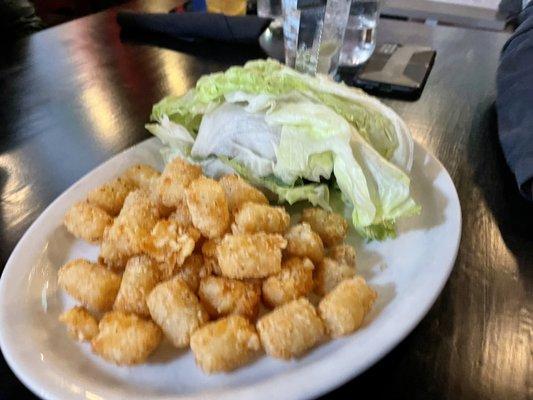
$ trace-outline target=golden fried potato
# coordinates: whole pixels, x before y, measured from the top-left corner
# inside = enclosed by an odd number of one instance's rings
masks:
[[[133,256],[140,254],[144,252],[144,244],[149,238],[151,232],[158,220],[158,210],[150,198],[148,192],[142,189],[137,189],[129,194],[120,213],[111,226],[105,230],[100,251],[100,256],[102,260],[108,267],[119,270],[123,269],[128,259]]]
[[[356,272],[354,268],[344,263],[341,263],[328,257],[325,257],[322,262],[318,264],[315,273],[315,289],[318,294],[325,295],[335,288],[339,283],[346,279],[354,277]]]
[[[119,291],[114,303],[113,309],[117,311],[132,312],[144,317],[151,317],[146,303],[146,299],[150,292],[160,282],[160,274],[159,267],[155,261],[147,256],[143,255],[130,258],[126,265]]]
[[[233,235],[229,234],[225,236],[217,247],[217,256],[218,264],[223,275],[227,277],[238,279],[251,278],[263,278],[280,272],[281,268],[281,251],[286,245],[286,241],[280,234],[268,234],[262,232],[253,234],[241,234]]]
[[[272,308],[276,307],[303,296],[307,295],[313,288],[313,271],[314,267],[312,262],[307,258],[302,258],[292,257],[282,263],[282,268],[280,273],[269,277],[262,282],[262,293],[264,304]]]
[[[107,227],[104,231],[104,233],[100,249],[100,253],[98,257],[98,262],[105,265],[112,270],[120,272],[124,269],[129,258],[135,254],[139,254],[140,250],[134,253],[130,251],[130,246],[126,247],[128,240],[126,236],[123,238],[120,237],[120,231],[123,230],[122,227],[117,229],[112,229],[112,227]]]
[[[320,237],[325,246],[332,246],[344,240],[347,233],[348,225],[345,219],[341,215],[318,208],[306,208],[302,214],[302,221],[308,223],[311,227]]]
[[[190,344],[197,363],[204,372],[209,373],[229,372],[249,362],[260,349],[260,341],[254,326],[246,319],[241,316],[233,315],[207,324],[194,332],[191,338]]]
[[[142,227],[149,226],[153,226],[159,217],[154,203],[150,198],[149,190],[141,189],[136,189],[129,194],[126,199],[119,215],[117,218],[123,218],[127,217],[135,219],[138,224]]]
[[[99,324],[99,334],[93,338],[91,343],[93,351],[107,361],[120,365],[129,365],[138,364],[144,362],[148,357],[158,346],[162,338],[161,331],[158,326],[151,321],[143,319],[132,313],[125,313],[117,311],[112,311],[104,315]]]
[[[109,226],[113,223],[113,218],[102,209],[94,205],[87,202],[79,202],[70,208],[65,215],[64,220],[64,224],[68,231],[76,237],[92,243],[98,243],[102,240],[105,228]]]
[[[311,226],[307,223],[303,222],[293,226],[289,229],[285,236],[287,240],[287,248],[285,249],[285,253],[292,256],[301,257],[307,257],[315,264],[321,262],[324,256],[324,247],[321,239],[319,235],[311,229]]]
[[[89,192],[87,198],[88,202],[102,209],[110,215],[115,216],[119,214],[126,198],[131,191],[135,189],[135,186],[129,181],[119,177]]]
[[[257,326],[261,341],[267,354],[274,357],[284,359],[288,359],[300,356],[306,351],[314,346],[325,337],[325,328],[323,323],[317,314],[315,307],[305,298],[301,298],[292,301],[277,308],[259,319]]]
[[[228,229],[230,221],[228,207],[226,198],[221,186],[217,181],[202,176],[192,182],[186,190],[187,203],[192,220],[194,226],[199,229],[202,235],[210,239],[222,236]]]
[[[212,274],[218,276],[222,276],[222,272],[218,263],[218,262],[217,258],[213,257],[214,258],[205,258],[204,256],[204,263],[205,261],[207,267],[211,270]]]
[[[224,175],[219,181],[220,184],[226,195],[229,211],[234,215],[244,203],[249,202],[264,204],[268,204],[268,201],[265,195],[260,191],[246,182],[241,178],[235,175]]]
[[[186,201],[181,201],[176,207],[170,215],[169,214],[168,220],[174,223],[181,228],[191,236],[198,245],[202,238],[200,230],[194,227],[192,220]]]
[[[77,306],[62,313],[59,317],[59,321],[66,325],[69,336],[80,342],[85,341],[89,341],[98,334],[98,324],[95,318],[83,307]]]
[[[363,306],[366,314],[369,312],[378,296],[375,290],[370,287],[366,282],[365,279],[360,276],[357,276],[350,280],[351,284],[356,290]]]
[[[173,212],[169,215],[168,219],[177,223],[181,227],[189,227],[193,226],[192,219],[190,214],[189,209],[185,200],[184,200],[177,203]]]
[[[343,263],[351,267],[355,270],[356,268],[356,251],[354,247],[350,245],[342,243],[344,244],[339,244],[332,247],[328,250],[328,256],[333,259],[339,262],[339,263]]]
[[[289,225],[290,220],[290,216],[283,207],[275,207],[268,205],[249,202],[242,204],[239,210],[234,217],[235,221],[232,227],[232,231],[234,234],[241,233],[254,233],[258,232],[275,233],[279,233],[283,234]]]
[[[152,202],[157,210],[159,218],[169,218],[171,214],[175,211],[175,206],[170,207],[163,204],[159,195],[158,189],[160,180],[160,178],[156,178],[151,184],[148,190],[151,202]]]
[[[211,318],[217,318],[233,314],[241,315],[252,320],[256,316],[259,308],[261,293],[260,286],[251,283],[223,277],[209,276],[201,280],[198,293],[201,301]]]
[[[168,207],[175,207],[181,202],[186,200],[185,190],[191,182],[202,175],[202,171],[201,167],[191,164],[180,158],[176,158],[169,162],[166,166],[158,181],[154,186],[155,193],[159,200],[159,202]]]
[[[110,310],[118,292],[121,282],[121,277],[101,265],[93,263],[83,259],[76,259],[69,262],[60,268],[58,272],[58,285],[63,289],[71,296],[90,309],[96,311],[105,311]]]
[[[175,275],[176,277],[180,277],[183,281],[185,281],[191,290],[196,293],[198,290],[201,279],[211,275],[211,264],[205,263],[202,255],[193,253],[186,259]]]
[[[149,255],[155,260],[160,263],[161,275],[161,279],[167,279],[172,276],[177,267],[181,266],[185,260],[193,251],[195,247],[195,241],[188,231],[178,226],[175,222],[168,220],[159,220],[153,228],[148,238],[143,242],[142,246],[143,252]]]
[[[261,291],[263,281],[265,280],[261,278],[249,278],[242,280],[242,281],[248,284],[254,285],[257,289],[259,291]]]
[[[151,166],[146,164],[137,164],[127,169],[121,177],[129,181],[132,183],[138,188],[150,190],[155,181],[160,177],[161,173]]]
[[[339,337],[353,332],[361,326],[364,318],[369,311],[377,296],[376,292],[368,286],[363,278],[359,277],[345,280],[340,283],[319,302],[319,313],[329,332],[332,337]]]
[[[201,251],[204,257],[204,261],[213,274],[220,276],[222,273],[218,264],[217,255],[217,245],[221,242],[221,238],[217,238],[215,239],[207,240],[202,244]]]
[[[203,243],[202,248],[202,253],[204,257],[209,258],[216,258],[217,256],[217,247],[220,243],[223,240],[220,238],[216,238],[214,239],[207,240]]]
[[[147,302],[152,319],[160,326],[165,334],[171,341],[175,347],[181,348],[189,345],[190,337],[194,331],[207,322],[209,318],[207,313],[195,294],[191,291],[187,284],[179,277],[174,278],[161,283],[154,288],[148,297]]]

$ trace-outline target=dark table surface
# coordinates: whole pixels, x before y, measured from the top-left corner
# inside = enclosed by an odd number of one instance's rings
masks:
[[[532,329],[533,211],[519,196],[498,146],[494,106],[495,90],[494,82],[499,52],[508,34],[446,27],[432,27],[399,21],[383,20],[379,28],[379,40],[430,45],[439,53],[422,97],[416,102],[386,100],[405,120],[415,138],[436,155],[449,171],[458,190],[463,212],[462,240],[454,270],[441,295],[426,317],[406,339],[372,368],[331,394],[343,398],[355,397],[425,399],[528,399],[532,394],[531,333]],[[148,137],[143,127],[153,103],[168,93],[182,94],[201,76],[263,55],[259,48],[175,43],[172,50],[121,42],[114,9],[40,32],[15,46],[3,49],[0,59],[0,253],[2,269],[19,238],[50,202],[84,174],[118,152]],[[16,399],[33,397],[15,377],[2,359],[0,363],[0,398]],[[175,2],[145,0],[129,6],[150,11],[165,11]]]

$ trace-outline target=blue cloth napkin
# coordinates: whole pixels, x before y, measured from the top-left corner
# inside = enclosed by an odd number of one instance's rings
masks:
[[[221,14],[197,12],[185,13],[154,14],[138,13],[126,11],[117,13],[117,21],[124,32],[139,34],[154,34],[177,39],[203,39],[233,43],[257,43],[260,36],[270,23],[271,19],[249,15],[243,16],[228,16]]]
[[[533,201],[533,1],[522,12],[519,17],[520,24],[503,48],[497,75],[497,98],[496,103],[498,118],[499,139],[507,162],[514,174],[520,191],[526,199]]]

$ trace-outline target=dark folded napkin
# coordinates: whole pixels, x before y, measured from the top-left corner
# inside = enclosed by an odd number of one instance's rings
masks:
[[[497,77],[497,107],[499,139],[506,159],[517,180],[518,186],[523,196],[529,200],[533,200],[533,3],[530,3],[522,12],[519,17],[520,25],[505,45],[502,51]]]
[[[257,43],[259,37],[270,23],[271,19],[254,16],[228,16],[221,14],[195,12],[179,14],[175,13],[165,14],[150,14],[125,11],[117,13],[117,21],[124,32],[137,34],[144,33],[160,35],[177,39],[204,39],[216,41],[236,43]]]

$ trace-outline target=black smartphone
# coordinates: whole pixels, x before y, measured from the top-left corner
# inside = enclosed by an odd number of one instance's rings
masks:
[[[421,94],[436,57],[436,51],[428,47],[412,45],[405,45],[388,43],[378,46],[373,54],[369,59],[355,74],[348,69],[342,68],[340,73],[342,79],[351,85],[359,87],[370,93],[394,97],[402,97],[416,100]]]

